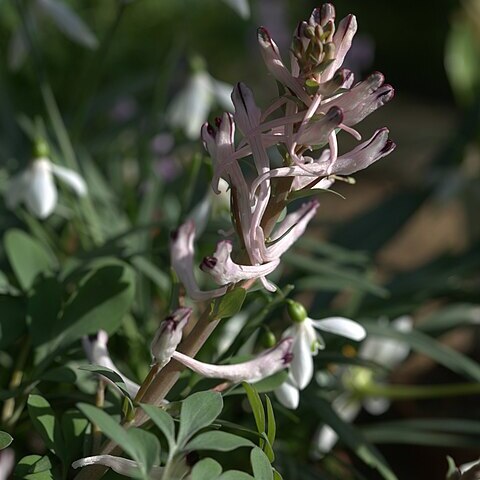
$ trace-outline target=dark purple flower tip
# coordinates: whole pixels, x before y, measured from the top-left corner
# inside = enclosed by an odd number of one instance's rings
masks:
[[[170,331],[174,331],[176,328],[178,324],[175,319],[173,315],[168,315],[164,320],[165,328],[169,330]]]
[[[296,35],[299,37],[304,36],[304,33],[305,29],[308,25],[309,24],[305,21],[302,21],[298,23],[296,30]]]
[[[396,145],[393,141],[389,139],[385,144],[386,145],[382,148],[381,153],[386,155],[392,152],[396,147]]]
[[[271,42],[271,37],[268,31],[265,27],[262,26],[257,29],[257,33],[258,37],[262,40],[266,42]]]
[[[215,137],[215,130],[211,124],[209,122],[207,125],[207,133],[212,136]]]
[[[324,7],[325,7],[329,4],[325,4],[321,7],[316,7],[312,12],[310,17],[311,23],[313,23],[320,24]]]
[[[175,242],[176,240],[177,242],[178,236],[178,229],[176,229],[170,232],[170,239]]]
[[[98,334],[96,333],[94,334],[92,334],[88,335],[88,337],[89,341],[93,342],[97,340],[98,336]]]
[[[218,261],[217,258],[216,258],[212,256],[206,256],[203,260],[200,266],[200,267],[203,271],[205,269],[209,270],[214,269]]]
[[[383,87],[384,91],[377,98],[381,98],[385,103],[389,101],[394,98],[395,94],[395,90],[393,86],[389,84],[384,84]]]
[[[291,363],[294,357],[294,354],[291,352],[287,352],[282,358],[284,364],[287,365]]]
[[[385,79],[384,75],[380,72],[379,71],[375,71],[367,77],[366,81],[373,87],[374,86],[379,87],[384,84]]]
[[[327,111],[326,115],[326,119],[329,123],[330,122],[337,124],[340,124],[343,120],[343,110],[337,106],[333,106]]]
[[[219,117],[216,117],[215,120],[215,124],[217,128],[220,128],[222,121],[223,120]]]

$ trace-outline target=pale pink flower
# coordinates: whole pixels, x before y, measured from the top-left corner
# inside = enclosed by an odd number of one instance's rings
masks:
[[[172,267],[185,288],[188,295],[192,300],[198,301],[202,301],[221,296],[226,293],[226,287],[221,288],[209,291],[202,291],[198,286],[193,269],[194,249],[195,227],[192,221],[188,221],[180,226],[178,229],[171,234],[170,249]]]
[[[176,310],[164,320],[162,322],[156,332],[151,344],[151,354],[156,364],[161,368],[167,364],[171,358],[182,338],[183,330],[187,324],[193,310],[190,308],[181,307]]]
[[[275,346],[263,352],[250,361],[229,365],[214,365],[201,362],[179,352],[174,352],[172,358],[204,377],[224,379],[236,383],[244,382],[254,383],[270,376],[288,367],[293,358],[292,349],[293,339],[289,337],[282,340]]]
[[[97,334],[83,337],[82,341],[82,345],[88,360],[92,364],[104,367],[118,374],[123,381],[131,398],[135,398],[140,386],[135,382],[130,379],[119,370],[112,360],[109,353],[107,345],[108,343],[108,333],[101,329]],[[101,377],[107,382],[115,387],[117,386],[105,377]]]

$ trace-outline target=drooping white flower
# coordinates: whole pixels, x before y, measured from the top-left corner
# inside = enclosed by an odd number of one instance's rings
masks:
[[[82,345],[89,362],[94,365],[98,365],[106,368],[118,374],[122,379],[131,398],[135,398],[140,388],[138,384],[127,377],[116,367],[110,356],[107,345],[108,343],[108,336],[107,332],[100,330],[96,335],[86,336],[82,338]],[[116,385],[110,381],[105,377],[101,377],[114,386]]]
[[[288,408],[297,408],[299,399],[299,390],[303,390],[310,382],[314,374],[313,356],[317,355],[319,350],[325,348],[325,343],[318,330],[342,336],[357,341],[363,340],[366,335],[365,329],[358,323],[343,317],[332,317],[320,320],[311,319],[302,305],[292,301],[289,305],[289,313],[295,323],[284,332],[283,336],[290,336],[294,338],[292,351],[294,358],[290,365],[288,380],[274,391],[278,400]]]
[[[215,105],[219,105],[223,108],[230,111],[232,110],[232,103],[230,99],[230,94],[233,86],[215,79],[206,71],[203,59],[197,57],[192,60],[194,71],[187,82],[186,86],[173,99],[168,109],[167,116],[169,123],[174,127],[182,129],[188,138],[193,140],[199,137],[202,125],[206,121],[211,110]]]
[[[391,338],[379,337],[370,334],[360,347],[358,354],[359,358],[375,362],[391,370],[400,364],[408,355],[410,351],[409,345],[404,342]],[[352,422],[356,417],[363,407],[372,415],[381,415],[390,407],[389,399],[378,397],[366,397],[362,399],[353,392],[346,392],[335,399],[332,403],[332,407],[339,417],[347,422]],[[328,425],[322,425],[315,434],[312,444],[312,456],[319,458],[332,449],[338,439],[336,432]],[[392,327],[401,332],[409,332],[412,328],[412,318],[407,316],[402,316],[392,321]],[[362,375],[366,371],[355,367],[343,368],[340,375]],[[375,378],[376,383],[381,382],[381,378]]]
[[[10,179],[7,190],[5,194],[5,200],[8,208],[13,209],[23,202],[32,215],[42,219],[47,218],[55,209],[57,202],[58,194],[54,179],[56,177],[67,185],[79,196],[85,196],[87,193],[87,187],[83,178],[76,172],[70,169],[54,164],[47,157],[39,157],[34,159],[26,169]]]

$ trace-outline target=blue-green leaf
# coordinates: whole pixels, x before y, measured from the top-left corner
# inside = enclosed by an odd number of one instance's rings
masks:
[[[205,432],[198,435],[185,446],[185,450],[204,450],[227,451],[231,451],[241,447],[254,447],[255,445],[249,440],[244,438],[227,432],[217,431],[211,431],[209,432]]]
[[[216,480],[222,472],[222,468],[220,464],[216,461],[210,458],[205,458],[196,463],[193,468],[191,474],[191,480]]]
[[[5,252],[17,279],[22,289],[29,290],[37,276],[41,273],[49,273],[56,269],[57,262],[42,245],[40,242],[21,230],[16,229],[12,229],[7,231],[4,237],[4,242]]]
[[[7,448],[12,442],[13,441],[13,437],[9,434],[7,432],[1,431],[0,432],[0,450]]]
[[[180,418],[180,426],[178,436],[178,444],[183,445],[197,432],[201,429],[211,424],[218,416],[221,412],[223,407],[223,401],[220,393],[210,391],[195,393],[186,398],[182,403]]]
[[[160,430],[166,438],[170,449],[173,450],[175,443],[175,429],[174,422],[171,416],[161,408],[152,405],[142,404],[141,407]]]
[[[264,452],[260,448],[256,447],[252,450],[250,457],[255,480],[273,480],[273,472],[272,467],[268,458]]]

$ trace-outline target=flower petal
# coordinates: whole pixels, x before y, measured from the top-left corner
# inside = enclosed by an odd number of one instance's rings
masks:
[[[390,406],[390,402],[387,398],[381,397],[368,397],[363,400],[363,405],[366,410],[372,415],[381,415],[388,410]]]
[[[288,379],[273,391],[278,401],[284,406],[289,409],[295,410],[299,404],[299,391],[293,383]]]
[[[51,163],[51,169],[52,173],[69,186],[70,186],[78,196],[85,196],[87,193],[87,186],[85,181],[82,176],[73,170]]]
[[[161,368],[167,364],[171,358],[182,338],[183,329],[188,322],[192,312],[192,309],[183,307],[176,310],[163,321],[162,322],[157,330],[151,343],[151,353],[154,360],[159,366]]]
[[[292,359],[292,349],[293,339],[291,337],[283,339],[275,346],[263,352],[250,361],[237,364],[227,365],[214,365],[201,362],[178,351],[174,352],[172,358],[186,366],[195,372],[207,378],[219,378],[228,380],[235,383],[239,383],[245,381],[251,383],[255,383],[276,373],[286,368]]]
[[[101,330],[96,335],[83,337],[82,343],[86,356],[91,364],[102,366],[118,374],[124,382],[129,394],[132,399],[136,396],[140,387],[138,384],[131,380],[123,374],[121,372],[112,361],[107,347],[108,339],[108,335],[105,331]],[[116,388],[114,382],[108,382]],[[104,376],[103,378],[108,381]]]
[[[177,231],[173,232],[171,236],[170,249],[172,267],[176,273],[179,279],[183,284],[189,297],[195,301],[202,301],[221,296],[226,292],[226,287],[221,288],[208,291],[204,291],[200,290],[196,281],[193,268],[195,227],[192,221],[187,221],[179,227]]]
[[[290,371],[293,382],[297,386],[299,390],[303,390],[310,382],[313,376],[312,344],[310,337],[303,323],[298,325],[297,335],[293,347],[293,353],[294,357],[292,362],[290,365]]]
[[[351,90],[332,99],[327,101],[319,108],[319,112],[327,112],[330,107],[334,105],[340,108],[343,112],[343,123],[348,126],[352,126],[358,123],[371,113],[385,104],[393,98],[394,94],[394,90],[392,86],[384,83],[384,77],[381,73],[377,72],[371,75],[365,80],[354,86]]]
[[[260,27],[257,32],[257,36],[262,56],[267,68],[274,77],[277,80],[286,87],[307,105],[311,103],[310,97],[303,88],[298,78],[293,77],[284,64],[282,60],[277,46],[271,37],[269,33],[264,27]]]
[[[75,469],[91,465],[101,465],[109,467],[115,472],[121,475],[127,476],[132,478],[136,478],[140,470],[137,462],[121,457],[109,455],[99,455],[95,456],[87,457],[78,460],[72,463],[72,467]],[[160,480],[162,477],[163,467],[153,466],[149,473],[149,478],[156,480]]]
[[[51,171],[51,163],[48,159],[40,158],[35,160],[30,167],[31,171],[29,178],[30,183],[25,193],[25,202],[27,207],[31,213],[39,218],[44,219],[48,217],[53,211],[57,203],[57,189],[54,183]]]
[[[315,458],[320,458],[331,450],[334,446],[338,439],[337,433],[328,425],[324,425],[317,430],[314,439],[312,453]],[[332,404],[333,409],[342,420],[349,423],[352,422],[361,410],[361,406],[360,402],[352,398],[348,395],[341,395],[334,400]]]
[[[206,120],[214,98],[212,91],[212,81],[210,75],[206,72],[202,70],[193,74],[185,87],[172,101],[168,109],[167,117],[172,126],[183,129],[188,138],[195,139],[199,137],[201,126]]]
[[[316,320],[310,319],[315,328],[334,334],[338,335],[357,341],[363,340],[366,336],[366,331],[360,324],[344,317],[332,317],[320,320]]]
[[[276,258],[272,261],[259,265],[249,266],[251,265],[240,265],[236,263],[231,259],[232,248],[232,242],[225,240],[218,243],[216,250],[213,256],[205,257],[200,267],[204,271],[210,274],[218,285],[224,285],[236,283],[244,280],[262,277],[274,271],[279,264],[280,260]]]
[[[389,130],[385,127],[376,131],[375,133],[368,141],[364,142],[348,153],[338,157],[336,161],[332,166],[332,174],[343,175],[349,175],[358,171],[366,168],[381,158],[391,153],[396,147],[395,143],[388,139]]]
[[[322,76],[322,81],[326,81],[332,78],[337,70],[341,67],[347,54],[351,47],[353,38],[357,30],[357,23],[355,15],[349,15],[341,20],[333,37],[333,42],[335,45],[335,59],[326,69]]]
[[[279,231],[276,232],[273,238],[274,242],[267,247],[263,257],[263,261],[270,261],[280,258],[303,234],[308,224],[312,219],[314,217],[319,205],[318,200],[314,200],[304,204],[297,211],[287,215],[279,227]]]
[[[382,365],[391,370],[401,363],[408,355],[410,351],[409,345],[405,342],[396,339],[390,338],[372,336],[368,336],[366,340],[362,345],[359,351],[359,357],[368,360],[372,360]],[[393,328],[401,332],[407,332],[411,330],[413,324],[411,317],[405,316],[398,318],[392,322]]]

